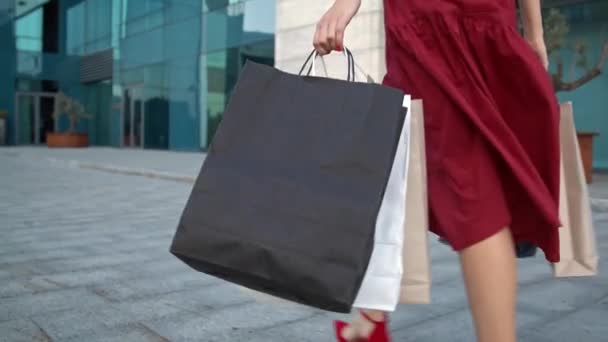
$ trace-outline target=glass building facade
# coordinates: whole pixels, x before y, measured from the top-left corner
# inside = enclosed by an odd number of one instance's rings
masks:
[[[0,63],[6,72],[0,82],[0,108],[8,112],[9,144],[43,144],[46,131],[64,131],[69,124],[64,119],[54,120],[52,113],[55,92],[62,92],[82,103],[90,119],[79,122],[78,131],[87,132],[92,145],[176,150],[205,150],[213,136],[238,75],[246,60],[273,65],[274,58],[275,0],[60,0],[12,1],[0,8]]]

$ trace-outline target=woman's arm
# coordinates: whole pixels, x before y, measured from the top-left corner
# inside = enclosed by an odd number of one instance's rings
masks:
[[[522,15],[522,19],[524,31],[524,37],[536,53],[545,67],[548,68],[548,59],[543,33],[543,29],[540,0],[519,0]]]

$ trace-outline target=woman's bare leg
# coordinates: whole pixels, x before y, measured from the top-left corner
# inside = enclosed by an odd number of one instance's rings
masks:
[[[461,263],[471,309],[475,325],[478,342],[516,342],[516,305],[517,283],[517,262],[514,250],[514,243],[509,229],[506,228],[493,236],[460,252]]]
[[[351,324],[343,330],[342,336],[347,340],[352,341],[356,341],[358,338],[367,337],[371,334],[374,328],[374,323],[369,321],[361,315],[358,315],[351,323]],[[381,311],[373,310],[362,310],[372,319],[375,321],[383,321],[385,318],[385,312]]]

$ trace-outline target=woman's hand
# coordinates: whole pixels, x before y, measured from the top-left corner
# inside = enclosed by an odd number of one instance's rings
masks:
[[[543,30],[540,0],[519,0],[522,14],[522,20],[524,31],[524,36],[529,45],[530,45],[539,58],[545,69],[548,69],[548,59],[546,47],[543,36]]]
[[[547,51],[545,43],[543,39],[537,39],[535,40],[527,40],[529,45],[530,45],[540,60],[545,69],[548,70],[549,62]]]
[[[346,27],[357,12],[361,4],[361,0],[336,0],[332,6],[323,16],[316,26],[316,31],[314,37],[313,44],[317,52],[321,55],[325,55],[329,53],[333,50],[341,51],[343,47],[344,32]]]

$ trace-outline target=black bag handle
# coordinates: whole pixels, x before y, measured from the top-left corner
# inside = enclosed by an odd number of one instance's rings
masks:
[[[348,49],[344,47],[343,53],[347,60],[347,81],[351,82],[355,82],[355,65],[354,58],[352,52]],[[305,69],[308,65],[308,69],[305,76],[309,76],[313,70],[314,66],[314,62],[317,57],[322,57],[318,55],[317,51],[313,50],[308,56],[301,68],[298,75],[302,75]]]

